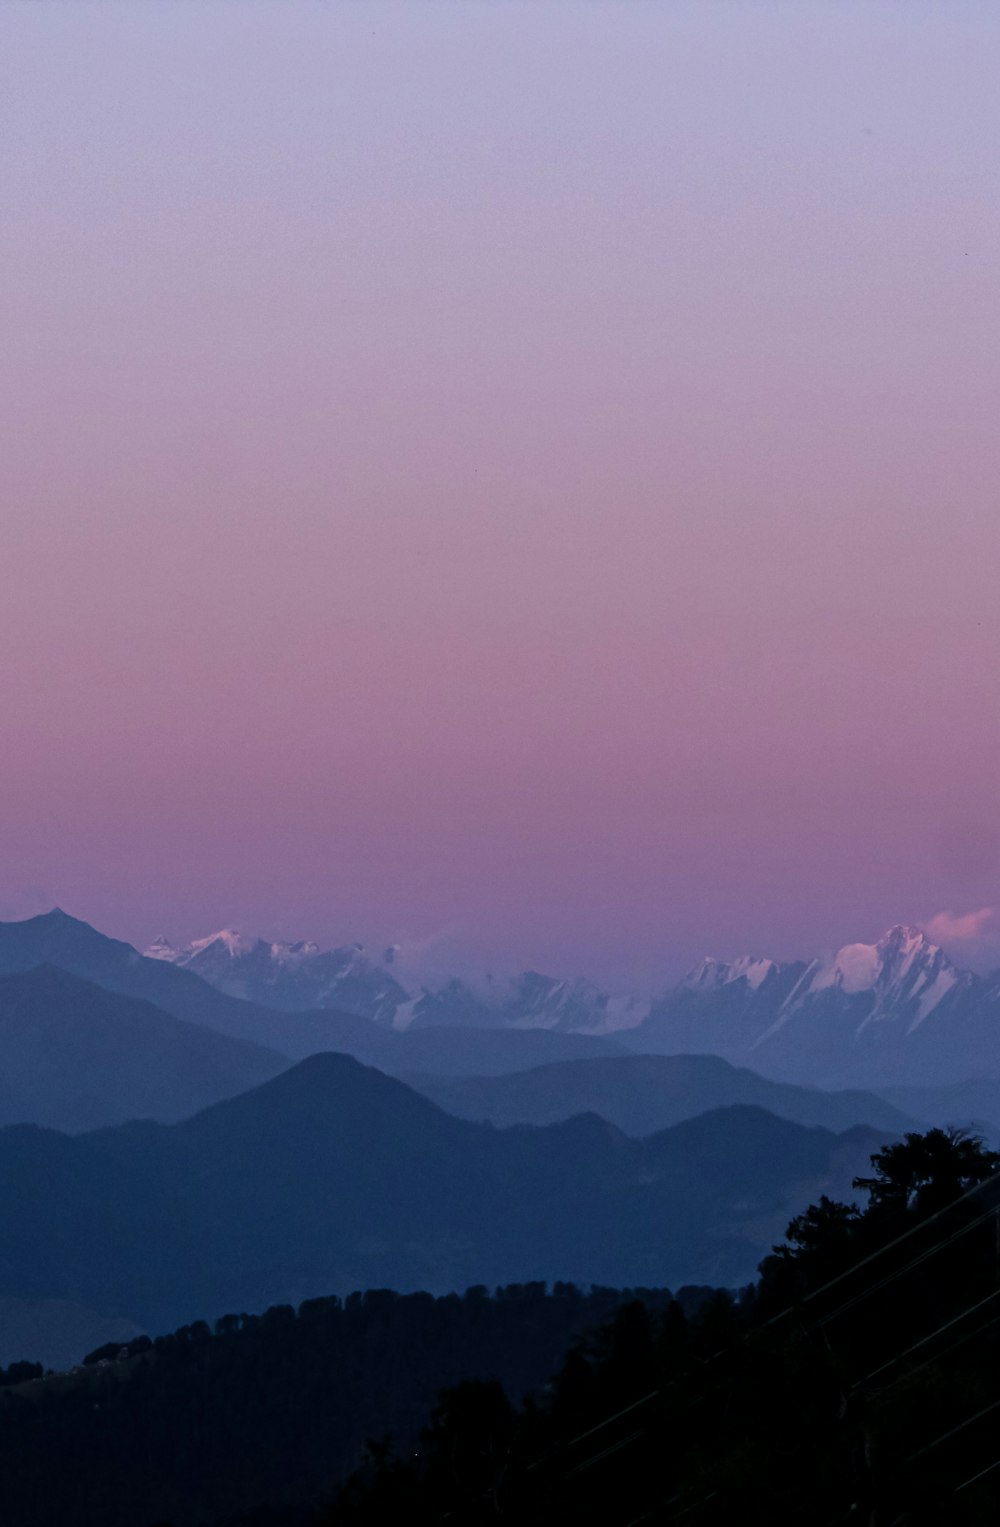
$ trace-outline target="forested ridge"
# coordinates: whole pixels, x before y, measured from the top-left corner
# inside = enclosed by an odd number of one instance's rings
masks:
[[[97,1349],[74,1373],[41,1379],[34,1364],[14,1364],[0,1393],[0,1518],[5,1524],[120,1527],[227,1522],[252,1512],[254,1520],[292,1521],[331,1498],[371,1443],[391,1436],[397,1446],[412,1447],[440,1389],[470,1379],[494,1380],[518,1400],[556,1372],[572,1342],[634,1298],[651,1310],[666,1310],[673,1297],[665,1290],[623,1291],[534,1283],[439,1297],[378,1290],[272,1308],[260,1315],[228,1314],[210,1325],[199,1320],[165,1336]],[[711,1291],[690,1289],[679,1295],[689,1309]]]
[[[960,1132],[935,1130],[892,1144],[874,1155],[872,1175],[856,1183],[870,1195],[865,1212],[823,1199],[792,1221],[786,1242],[764,1261],[759,1282],[735,1298],[720,1291],[689,1319],[677,1304],[658,1312],[637,1301],[622,1309],[605,1329],[573,1349],[550,1392],[517,1409],[495,1384],[472,1383],[442,1396],[417,1452],[407,1459],[373,1456],[327,1518],[328,1527],[373,1527],[379,1522],[483,1524],[503,1521],[533,1527],[560,1522],[626,1527],[658,1521],[714,1526],[787,1523],[986,1527],[1000,1516],[1000,1157]]]
[[[822,1198],[791,1221],[786,1241],[764,1260],[758,1282],[742,1290],[613,1290],[525,1284],[436,1298],[378,1290],[351,1296],[184,1326],[170,1336],[95,1351],[83,1371],[0,1388],[0,1516],[5,1522],[126,1527],[380,1527],[381,1523],[612,1527],[660,1521],[711,1526],[815,1523],[822,1527],[988,1527],[1000,1514],[1000,1157],[959,1131],[933,1130],[883,1147],[856,1188],[868,1198],[864,1210]]]

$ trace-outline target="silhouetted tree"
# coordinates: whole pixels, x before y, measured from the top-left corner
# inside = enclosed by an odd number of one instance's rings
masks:
[[[922,1214],[934,1212],[957,1199],[962,1193],[1000,1172],[1000,1153],[987,1149],[982,1138],[963,1129],[950,1127],[932,1129],[923,1133],[911,1132],[872,1155],[871,1161],[876,1173],[870,1178],[854,1178],[854,1186],[869,1192],[871,1209]]]

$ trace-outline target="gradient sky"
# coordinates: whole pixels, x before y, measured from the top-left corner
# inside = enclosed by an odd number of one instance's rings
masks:
[[[225,923],[278,937],[440,940],[449,957],[647,983],[675,974],[705,952],[795,955],[931,918],[963,959],[1000,961],[995,905],[1000,904],[1000,168],[1000,9],[992,3],[468,3],[47,3],[2,7],[0,290],[0,916],[23,916],[55,903],[133,941],[189,937]]]

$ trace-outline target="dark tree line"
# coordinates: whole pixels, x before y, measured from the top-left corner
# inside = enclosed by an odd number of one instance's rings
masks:
[[[42,1378],[45,1371],[42,1364],[28,1361],[16,1361],[5,1367],[0,1367],[0,1388],[16,1385]]]
[[[226,1314],[213,1325],[199,1320],[165,1336],[102,1347],[89,1354],[83,1371],[41,1379],[36,1364],[18,1386],[0,1390],[0,1519],[6,1526],[119,1527],[226,1522],[250,1513],[255,1521],[297,1522],[332,1496],[363,1459],[368,1441],[392,1438],[395,1446],[411,1450],[438,1391],[466,1379],[497,1381],[516,1400],[545,1383],[583,1330],[606,1321],[623,1302],[637,1296],[653,1310],[671,1303],[668,1291],[579,1290],[574,1285],[532,1283],[441,1297],[376,1290],[251,1313]],[[682,1296],[690,1307],[706,1292],[691,1289]]]
[[[635,1302],[622,1308],[605,1328],[575,1345],[550,1391],[517,1408],[495,1383],[470,1383],[442,1395],[417,1448],[407,1457],[375,1451],[327,1516],[328,1527],[372,1527],[387,1521],[469,1527],[505,1522],[530,1527],[566,1522],[604,1527],[662,1521],[720,1527],[805,1523],[873,1527],[994,1527],[1000,1512],[1000,1157],[961,1132],[934,1130],[888,1146],[872,1158],[873,1174],[854,1185],[869,1192],[865,1211],[824,1199],[791,1222],[787,1241],[762,1265],[760,1281],[737,1297],[719,1292],[692,1315],[675,1303],[663,1311]]]
[[[1000,1158],[961,1132],[934,1130],[890,1145],[873,1157],[865,1210],[823,1199],[792,1220],[785,1243],[764,1260],[758,1282],[740,1292],[591,1289],[530,1284],[439,1298],[376,1291],[191,1324],[155,1341],[97,1349],[84,1371],[0,1387],[0,1519],[15,1526],[105,1527],[382,1527],[383,1523],[607,1527],[676,1522],[687,1527],[836,1527],[994,1527],[1000,1514]]]

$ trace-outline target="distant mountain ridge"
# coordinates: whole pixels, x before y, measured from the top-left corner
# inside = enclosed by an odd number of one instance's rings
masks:
[[[175,1125],[129,1124],[73,1137],[27,1125],[0,1130],[0,1212],[4,1293],[18,1299],[73,1299],[104,1316],[125,1317],[152,1332],[207,1313],[250,1309],[366,1287],[445,1291],[475,1284],[564,1279],[584,1284],[739,1283],[747,1279],[800,1203],[823,1191],[841,1197],[885,1136],[862,1127],[839,1134],[801,1127],[754,1107],[723,1108],[642,1140],[631,1140],[606,1121],[589,1114],[547,1127],[502,1130],[453,1118],[403,1084],[340,1054],[315,1055],[263,1085]]]
[[[209,984],[192,970],[177,968],[173,963],[144,957],[129,944],[108,937],[58,909],[27,920],[0,924],[0,973],[29,972],[43,965],[55,967],[107,991],[151,1004],[166,1014],[296,1060],[324,1051],[340,1051],[392,1074],[413,1071],[449,1075],[520,1070],[549,1061],[625,1053],[612,1038],[532,1029],[421,1027],[400,1032],[363,1017],[328,1008],[305,1011],[283,1011],[235,997]],[[3,1051],[0,1043],[0,1110],[3,1106]]]
[[[834,991],[846,996],[865,995],[871,999],[863,1023],[894,1018],[905,1010],[910,1030],[916,1028],[952,990],[975,983],[971,972],[962,972],[917,928],[898,924],[873,945],[859,943],[843,946],[830,957],[782,964],[769,959],[745,957],[730,964],[707,958],[681,982],[681,989],[706,994],[737,986],[777,1012],[776,1025],[786,1022],[822,993]]]
[[[414,1075],[403,1079],[455,1116],[505,1127],[523,1123],[546,1126],[585,1112],[598,1114],[632,1137],[649,1135],[715,1109],[737,1105],[756,1106],[797,1123],[842,1131],[860,1124],[884,1132],[887,1137],[923,1127],[915,1102],[909,1114],[877,1094],[858,1091],[830,1092],[769,1080],[712,1055],[636,1055],[549,1063],[523,1072],[492,1076],[450,1078]]]
[[[74,1132],[146,1117],[167,1121],[182,1119],[210,1104],[247,1090],[273,1077],[289,1065],[288,1057],[254,1044],[175,1017],[142,1000],[117,994],[50,965],[0,976],[0,1125],[28,1122]]]
[[[228,995],[288,1011],[333,1008],[397,1028],[437,1026],[541,1028],[596,1035],[639,1024],[649,1011],[649,1000],[634,996],[615,997],[583,977],[566,980],[527,970],[511,978],[486,977],[476,983],[452,977],[434,988],[415,982],[408,989],[390,968],[396,961],[395,947],[386,948],[378,961],[371,958],[359,942],[323,950],[312,940],[270,941],[225,928],[177,949],[161,934],[144,952],[146,957],[193,972]]]
[[[225,929],[176,950],[162,935],[144,951],[146,956],[190,971],[231,996],[291,1011],[330,1007],[392,1025],[398,1010],[409,1001],[408,994],[384,966],[370,960],[359,943],[324,951],[311,941],[270,942],[260,938],[244,938],[237,930]]]
[[[987,1068],[1000,1076],[1000,973],[984,978],[959,967],[918,928],[900,923],[872,944],[849,943],[827,956],[787,963],[751,954],[730,962],[707,957],[674,988],[651,999],[636,993],[615,996],[583,977],[564,980],[529,970],[508,979],[450,979],[412,993],[390,968],[393,950],[381,962],[370,959],[358,944],[322,953],[313,943],[267,944],[226,930],[176,952],[160,939],[147,953],[200,974],[225,991],[286,1008],[339,1006],[397,1029],[445,1028],[543,1030],[564,1034],[611,1036],[635,1052],[714,1054],[785,1080],[831,1086],[956,1081]]]
[[[992,1070],[1000,1075],[1000,982],[959,969],[920,929],[898,924],[874,944],[847,944],[829,957],[784,964],[758,958],[729,963],[705,960],[677,988],[655,1003],[646,1023],[626,1036],[631,1047],[645,1051],[714,1053],[785,1079],[835,1085],[940,1082]]]
[[[788,964],[752,957],[730,963],[706,959],[678,986],[653,1002],[646,1017],[640,999],[613,999],[589,981],[562,982],[530,972],[482,991],[456,980],[404,1003],[387,1022],[332,1008],[286,1009],[233,996],[170,959],[144,957],[136,950],[57,910],[19,923],[0,923],[0,974],[49,963],[122,995],[140,998],[173,1015],[297,1059],[324,1050],[340,1050],[389,1072],[471,1076],[516,1071],[553,1061],[628,1053],[717,1055],[774,1079],[829,1088],[945,1085],[973,1077],[1000,1076],[1000,974],[985,978],[960,969],[918,929],[899,924],[875,944],[848,944],[829,957]],[[266,967],[310,968],[315,958],[304,946],[289,945],[280,958],[253,942],[248,959],[266,959]],[[366,982],[371,972],[355,949],[354,977]],[[242,957],[237,950],[214,951],[211,958],[239,963]],[[384,984],[378,988],[390,1006],[396,994]]]

